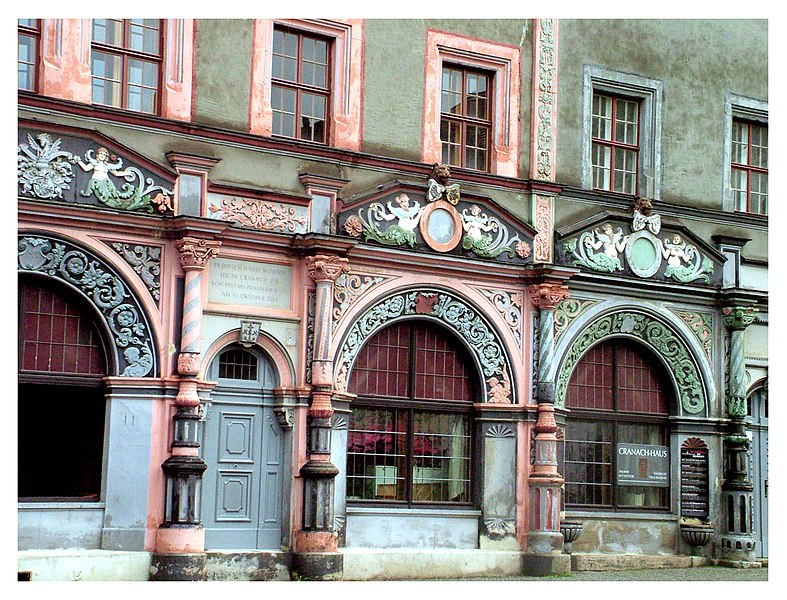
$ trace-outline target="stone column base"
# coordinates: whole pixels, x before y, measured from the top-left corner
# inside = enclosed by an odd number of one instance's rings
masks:
[[[524,553],[522,556],[522,574],[529,576],[544,576],[570,574],[571,570],[571,556],[566,554],[538,554]]]
[[[527,553],[542,555],[546,555],[554,553],[558,554],[562,552],[564,547],[564,536],[558,531],[530,531],[527,536]]]
[[[762,568],[764,564],[760,561],[734,560],[728,559],[721,559],[712,561],[713,566],[718,566],[741,569],[750,568]]]
[[[156,553],[152,554],[149,581],[204,581],[206,577],[206,553],[173,554],[162,554]]]
[[[299,552],[292,555],[292,579],[297,580],[341,580],[343,577],[343,554],[336,552]]]

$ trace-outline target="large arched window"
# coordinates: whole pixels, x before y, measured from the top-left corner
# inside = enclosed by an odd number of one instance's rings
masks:
[[[392,325],[376,334],[360,352],[349,383],[349,391],[358,395],[352,406],[348,435],[347,474],[347,496],[349,501],[375,501],[408,505],[432,503],[472,503],[471,414],[476,392],[471,361],[461,345],[428,322],[415,321]]]
[[[104,442],[106,394],[103,381],[106,371],[106,353],[101,336],[85,302],[64,286],[32,279],[19,281],[19,302],[18,492],[20,501],[96,501],[100,500]]]
[[[667,424],[670,407],[670,384],[665,372],[657,358],[635,342],[618,338],[600,343],[590,349],[579,362],[569,382],[565,407],[571,409],[566,421],[565,458],[566,505],[576,507],[669,509],[669,434]]]

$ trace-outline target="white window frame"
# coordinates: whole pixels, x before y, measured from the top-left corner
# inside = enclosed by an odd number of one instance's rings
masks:
[[[742,211],[737,211],[735,206],[731,188],[732,125],[733,119],[737,118],[755,122],[768,126],[768,102],[727,92],[725,95],[724,116],[723,172],[722,191],[722,210],[730,212],[740,212],[748,215],[761,216],[767,219],[767,215]]]
[[[585,65],[583,73],[583,105],[581,170],[581,186],[585,189],[592,190],[592,94],[597,93],[629,97],[640,102],[640,118],[637,195],[660,200],[662,171],[661,155],[663,132],[663,109],[664,81],[652,79],[633,74],[610,70],[596,65]]]

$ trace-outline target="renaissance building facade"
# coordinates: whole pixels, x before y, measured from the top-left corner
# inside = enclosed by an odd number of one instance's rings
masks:
[[[633,566],[760,565],[768,555],[768,268],[767,253],[768,165],[767,21],[228,19],[26,19],[18,23],[18,568],[21,579],[182,580],[403,579],[556,574],[620,563]]]

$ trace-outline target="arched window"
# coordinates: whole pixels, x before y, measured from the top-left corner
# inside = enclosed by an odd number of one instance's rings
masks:
[[[359,396],[353,401],[348,433],[347,496],[350,501],[374,501],[404,504],[437,503],[468,504],[472,502],[471,429],[472,404],[476,396],[471,360],[460,344],[429,323],[416,321],[393,325],[377,333],[361,350],[350,380],[349,391]]]
[[[19,333],[18,492],[20,501],[96,501],[100,500],[103,457],[106,400],[103,378],[106,373],[106,354],[102,339],[87,306],[78,296],[63,286],[22,280],[19,287]]]
[[[667,422],[670,406],[670,383],[660,362],[640,345],[624,339],[613,339],[593,346],[579,362],[569,383],[565,405],[571,410],[566,421],[565,477],[566,483],[566,504],[570,507],[630,508],[669,509],[669,439]]]

